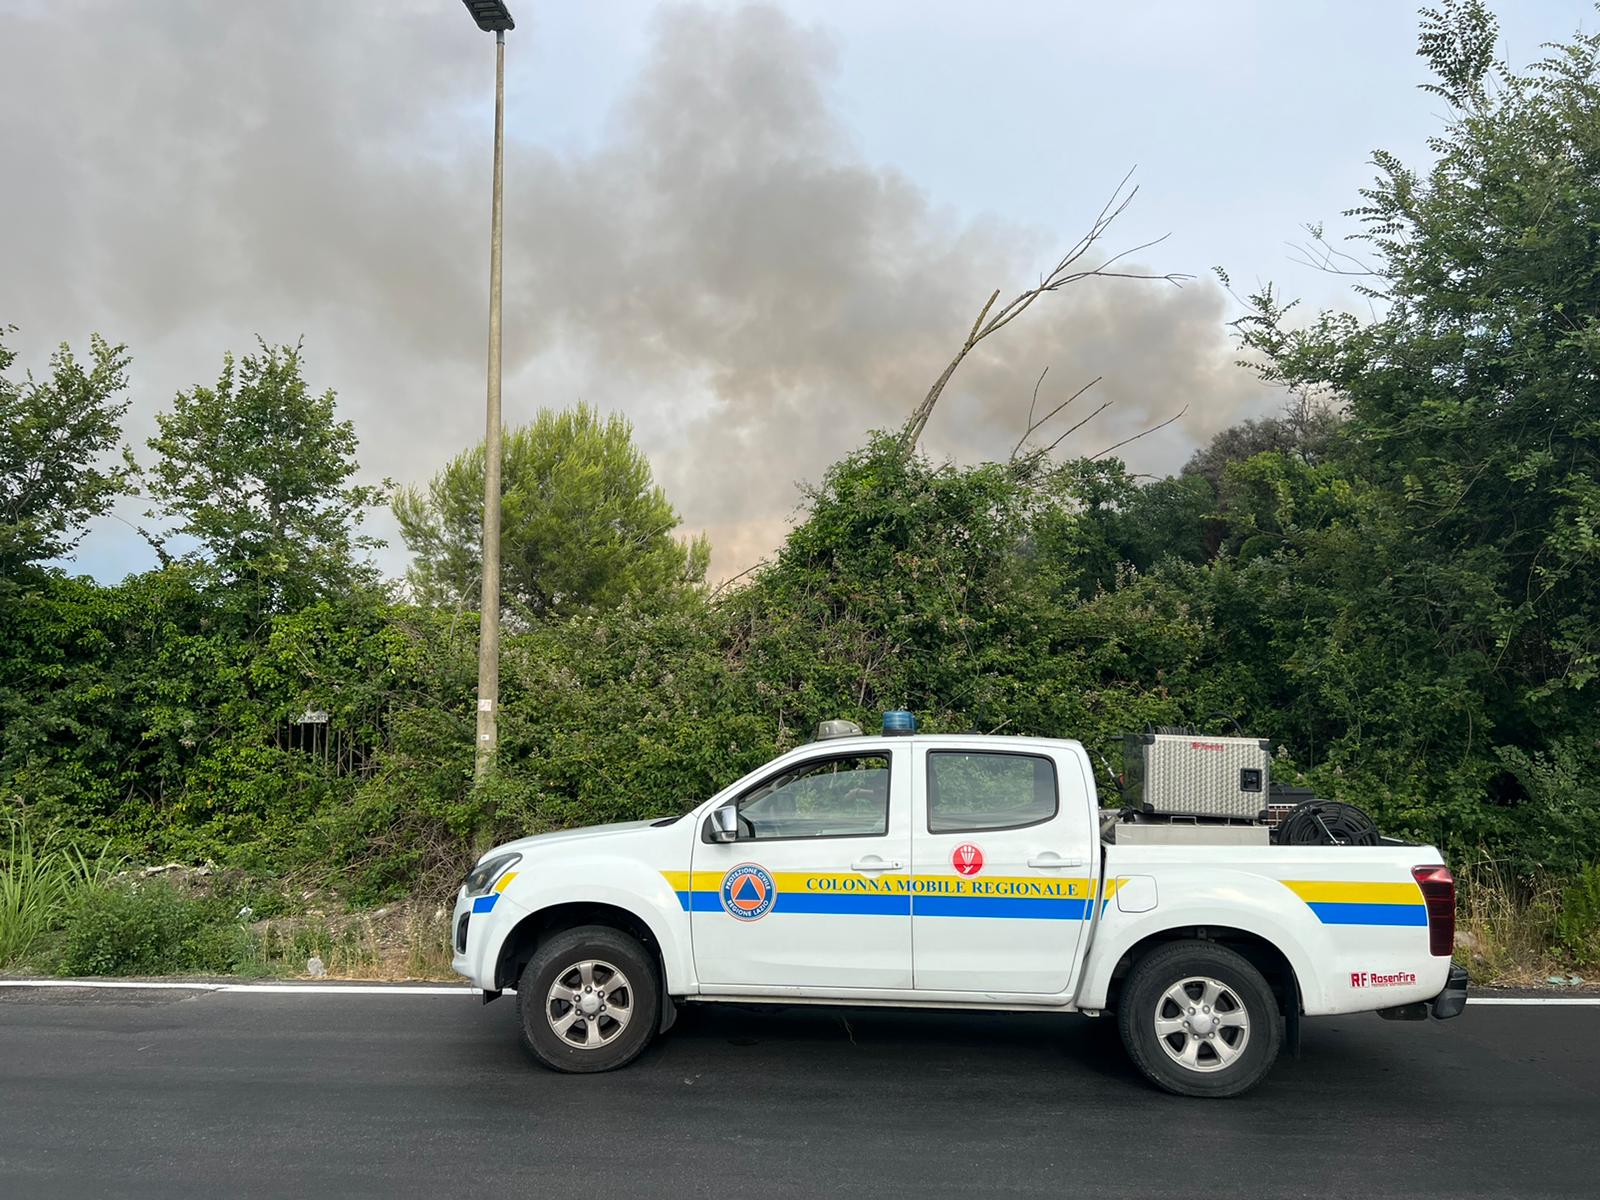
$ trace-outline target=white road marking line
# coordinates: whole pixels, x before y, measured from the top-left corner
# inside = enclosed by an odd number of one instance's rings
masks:
[[[339,983],[224,983],[202,982],[48,979],[0,979],[0,987],[135,990],[175,990],[224,993],[435,995],[482,996],[482,989],[472,986]],[[1468,998],[1468,1005],[1511,1006],[1573,1006],[1600,1007],[1600,996],[1564,997],[1473,997]],[[511,995],[514,989],[505,989]]]

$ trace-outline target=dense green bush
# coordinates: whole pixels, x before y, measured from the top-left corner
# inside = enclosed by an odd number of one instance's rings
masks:
[[[1544,735],[1494,681],[1493,663],[1472,647],[1453,654],[1415,633],[1427,618],[1406,597],[1416,562],[1386,540],[1382,514],[1369,515],[1357,484],[1327,492],[1314,530],[1282,520],[1284,544],[1247,561],[1224,552],[1201,564],[1171,555],[1136,569],[1147,490],[1106,464],[1038,472],[994,464],[965,468],[905,456],[884,438],[839,463],[811,495],[808,513],[774,564],[719,600],[652,608],[634,604],[509,630],[504,644],[499,772],[487,790],[470,786],[476,622],[362,593],[273,617],[252,640],[228,634],[220,599],[173,568],[111,588],[41,575],[26,604],[0,602],[0,621],[29,634],[6,641],[0,776],[36,822],[114,839],[120,853],[275,870],[316,865],[356,900],[388,899],[418,883],[443,887],[480,838],[675,812],[808,735],[818,720],[843,714],[870,723],[883,708],[911,706],[929,728],[1075,736],[1114,760],[1120,733],[1152,724],[1238,725],[1280,741],[1279,775],[1373,810],[1387,829],[1442,843],[1452,853],[1483,850],[1523,871],[1569,871],[1600,858],[1600,762],[1590,734]],[[330,714],[309,744],[294,719],[309,708]],[[1273,469],[1292,481],[1305,472],[1287,459]]]
[[[1555,923],[1555,939],[1577,964],[1588,966],[1600,965],[1600,866],[1590,866],[1577,874],[1562,892],[1560,910]]]
[[[252,945],[246,929],[230,918],[220,900],[190,898],[166,881],[155,880],[90,889],[82,894],[70,913],[57,965],[61,974],[74,976],[163,974],[170,973],[231,973],[251,957]]]

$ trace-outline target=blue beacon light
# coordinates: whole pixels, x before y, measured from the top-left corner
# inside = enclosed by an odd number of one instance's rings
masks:
[[[917,720],[912,712],[905,710],[891,710],[883,713],[883,723],[882,730],[884,736],[907,736],[915,733],[917,729]]]

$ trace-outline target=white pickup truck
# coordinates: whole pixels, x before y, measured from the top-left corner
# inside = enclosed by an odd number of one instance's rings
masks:
[[[1466,1003],[1467,973],[1452,964],[1454,884],[1436,848],[1395,844],[1368,846],[1105,845],[1091,762],[1077,741],[1022,737],[914,736],[837,737],[793,749],[677,818],[571,830],[507,842],[482,857],[459,892],[454,915],[454,967],[492,998],[515,987],[524,1042],[539,1060],[558,1071],[593,1072],[624,1066],[671,1024],[680,1001],[928,1007],[1115,1014],[1129,1056],[1155,1085],[1186,1096],[1235,1096],[1261,1081],[1304,1016],[1374,1011],[1398,1018],[1456,1017]]]

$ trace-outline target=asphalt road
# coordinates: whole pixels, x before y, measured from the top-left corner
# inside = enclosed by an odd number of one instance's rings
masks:
[[[514,1001],[461,996],[196,994],[187,992],[27,991],[0,986],[0,1196],[399,1196],[680,1197],[1094,1195],[1214,1197],[1589,1196],[1600,1194],[1600,1008],[1472,1007],[1456,1021],[1396,1025],[1368,1016],[1307,1021],[1302,1059],[1284,1059],[1260,1089],[1236,1101],[1186,1101],[1154,1092],[1131,1071],[1108,1019],[805,1009],[755,1012],[729,1007],[694,1010],[628,1070],[581,1079],[546,1073],[525,1059],[515,1039]]]

